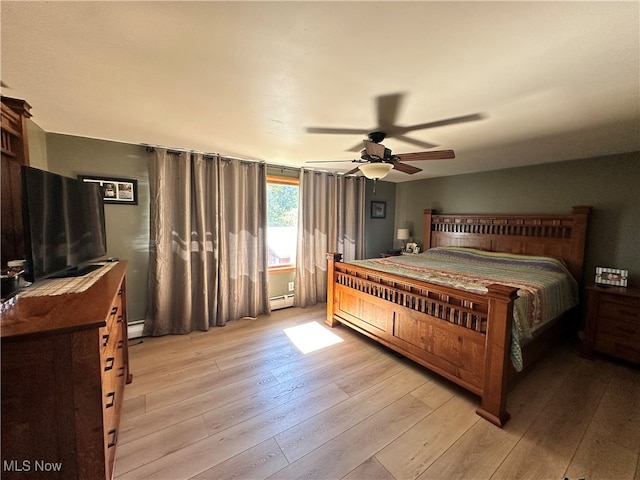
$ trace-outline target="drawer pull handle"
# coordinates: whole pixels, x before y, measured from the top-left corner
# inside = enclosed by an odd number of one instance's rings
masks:
[[[121,289],[118,291],[118,295],[121,296],[123,293],[123,289]]]
[[[111,440],[107,445],[107,447],[110,448],[115,446],[117,441],[117,429],[112,429],[107,433],[111,436]]]
[[[111,315],[115,315],[118,311],[118,307],[117,306],[113,306],[111,311]]]
[[[125,373],[125,368],[124,366],[120,366],[118,369],[118,377],[123,377]]]
[[[107,409],[113,407],[115,403],[115,392],[108,392],[110,393],[106,394],[106,398],[108,399],[108,403],[105,404],[105,409]]]
[[[119,340],[118,343],[117,349],[118,347],[118,349],[122,349],[124,346],[124,342],[123,340]]]
[[[115,357],[108,357],[106,360],[106,364],[104,370],[105,372],[110,370],[113,369],[114,364],[115,360]]]
[[[102,336],[103,341],[102,346],[105,347],[108,345],[109,338],[109,334],[106,334]]]
[[[117,321],[117,323],[122,323],[123,321],[123,315],[119,315],[121,316],[118,316]]]

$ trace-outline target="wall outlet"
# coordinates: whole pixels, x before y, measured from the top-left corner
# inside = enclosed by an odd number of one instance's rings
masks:
[[[294,290],[294,282],[288,282],[288,290],[289,292],[293,292]]]

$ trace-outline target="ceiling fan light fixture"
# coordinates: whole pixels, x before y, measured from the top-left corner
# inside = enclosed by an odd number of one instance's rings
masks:
[[[381,162],[377,162],[375,163],[369,163],[360,165],[359,168],[361,171],[367,178],[375,180],[381,179],[385,177],[393,167],[393,165],[389,163]]]

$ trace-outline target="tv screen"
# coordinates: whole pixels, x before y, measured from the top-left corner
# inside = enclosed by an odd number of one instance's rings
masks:
[[[22,167],[23,218],[24,222],[26,255],[25,277],[27,281],[33,282],[46,277],[81,275],[85,273],[86,263],[106,255],[106,238],[104,208],[102,193],[98,185],[48,172],[31,167]]]

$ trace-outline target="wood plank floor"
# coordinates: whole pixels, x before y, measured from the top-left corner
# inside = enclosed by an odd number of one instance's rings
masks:
[[[129,353],[134,382],[126,387],[116,464],[116,479],[242,479],[397,479],[535,479],[640,480],[640,370],[603,359],[587,360],[578,356],[575,344],[560,344],[511,390],[507,406],[513,418],[502,430],[475,415],[478,398],[344,327],[328,328],[323,325],[325,306],[320,305],[306,309],[288,308],[256,320],[245,319],[205,332],[132,341]],[[313,322],[323,326],[313,337],[328,331],[338,336],[341,342],[304,354],[295,346],[283,330]]]

